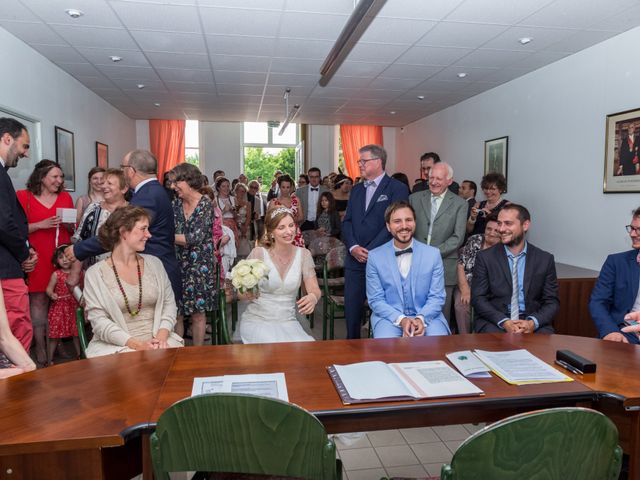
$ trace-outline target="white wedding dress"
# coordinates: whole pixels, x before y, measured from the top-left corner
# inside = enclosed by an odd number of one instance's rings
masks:
[[[282,272],[283,278],[275,265],[270,258],[268,250],[262,247],[257,247],[251,252],[248,258],[256,258],[264,261],[270,269],[268,278],[261,281],[259,289],[259,296],[250,302],[242,315],[239,327],[240,337],[243,343],[267,343],[309,341],[315,340],[305,332],[298,318],[296,298],[303,277],[315,276],[313,260],[309,251],[303,248],[297,247],[292,264],[286,272]]]

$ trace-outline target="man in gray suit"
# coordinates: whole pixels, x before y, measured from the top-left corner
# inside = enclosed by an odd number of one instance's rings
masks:
[[[464,241],[468,206],[466,202],[448,189],[453,180],[453,169],[445,161],[433,165],[429,172],[429,190],[414,193],[409,197],[409,201],[416,211],[416,226],[415,239],[439,249],[443,260],[445,275],[445,288],[447,296],[443,312],[448,321],[450,317],[453,288],[457,284],[456,270],[459,248]]]
[[[302,206],[303,212],[305,216],[305,220],[300,227],[302,231],[315,229],[315,223],[318,203],[321,194],[327,190],[324,186],[320,185],[321,179],[321,172],[319,168],[316,167],[312,167],[308,170],[307,174],[309,178],[309,184],[296,190],[296,195],[300,201]]]

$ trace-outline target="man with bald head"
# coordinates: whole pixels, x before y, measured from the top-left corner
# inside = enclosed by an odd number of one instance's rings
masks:
[[[453,170],[450,165],[444,162],[437,162],[429,169],[429,190],[421,191],[412,194],[409,198],[410,203],[416,211],[416,222],[415,239],[439,249],[444,264],[446,300],[443,311],[445,317],[449,320],[450,316],[453,289],[457,282],[456,270],[457,266],[458,250],[464,241],[468,206],[462,198],[450,191],[449,187],[453,181]]]
[[[177,302],[181,297],[181,279],[180,268],[175,253],[175,232],[174,217],[171,203],[163,187],[157,180],[157,161],[154,155],[146,150],[134,150],[126,154],[121,165],[127,184],[133,191],[130,204],[145,208],[151,217],[149,228],[151,236],[146,243],[144,253],[158,257],[162,262],[169,277]],[[84,259],[104,252],[96,237],[93,237],[77,243],[67,249],[65,253],[71,258]]]

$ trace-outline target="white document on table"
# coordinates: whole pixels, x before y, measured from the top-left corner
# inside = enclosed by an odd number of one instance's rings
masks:
[[[284,373],[274,373],[270,374],[258,374],[230,375],[211,377],[195,377],[191,396],[213,393],[235,393],[255,395],[278,399],[288,402],[288,394],[285,377]]]
[[[573,381],[573,379],[562,373],[524,349],[517,350],[494,352],[479,350],[474,350],[474,353],[497,375],[510,384],[549,383],[556,382]]]
[[[446,354],[447,359],[453,364],[462,375],[469,378],[491,378],[490,370],[472,351],[467,350],[465,351],[452,352]]]
[[[443,361],[430,361],[387,364],[383,362],[376,361],[358,363],[347,365],[333,365],[350,397],[360,400],[367,399],[378,399],[400,397],[427,398],[453,396],[482,395],[483,391],[470,382]]]

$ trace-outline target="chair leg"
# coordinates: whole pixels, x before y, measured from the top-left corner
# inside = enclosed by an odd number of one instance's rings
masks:
[[[334,339],[334,332],[335,312],[335,307],[333,304],[331,307],[331,314],[329,320],[329,339],[332,340]]]
[[[323,340],[327,340],[327,322],[329,314],[330,308],[330,306],[327,301],[327,306],[323,314],[322,321],[323,322],[322,327]]]
[[[235,332],[238,318],[238,302],[234,297],[234,299],[231,304],[232,325],[232,331]]]

